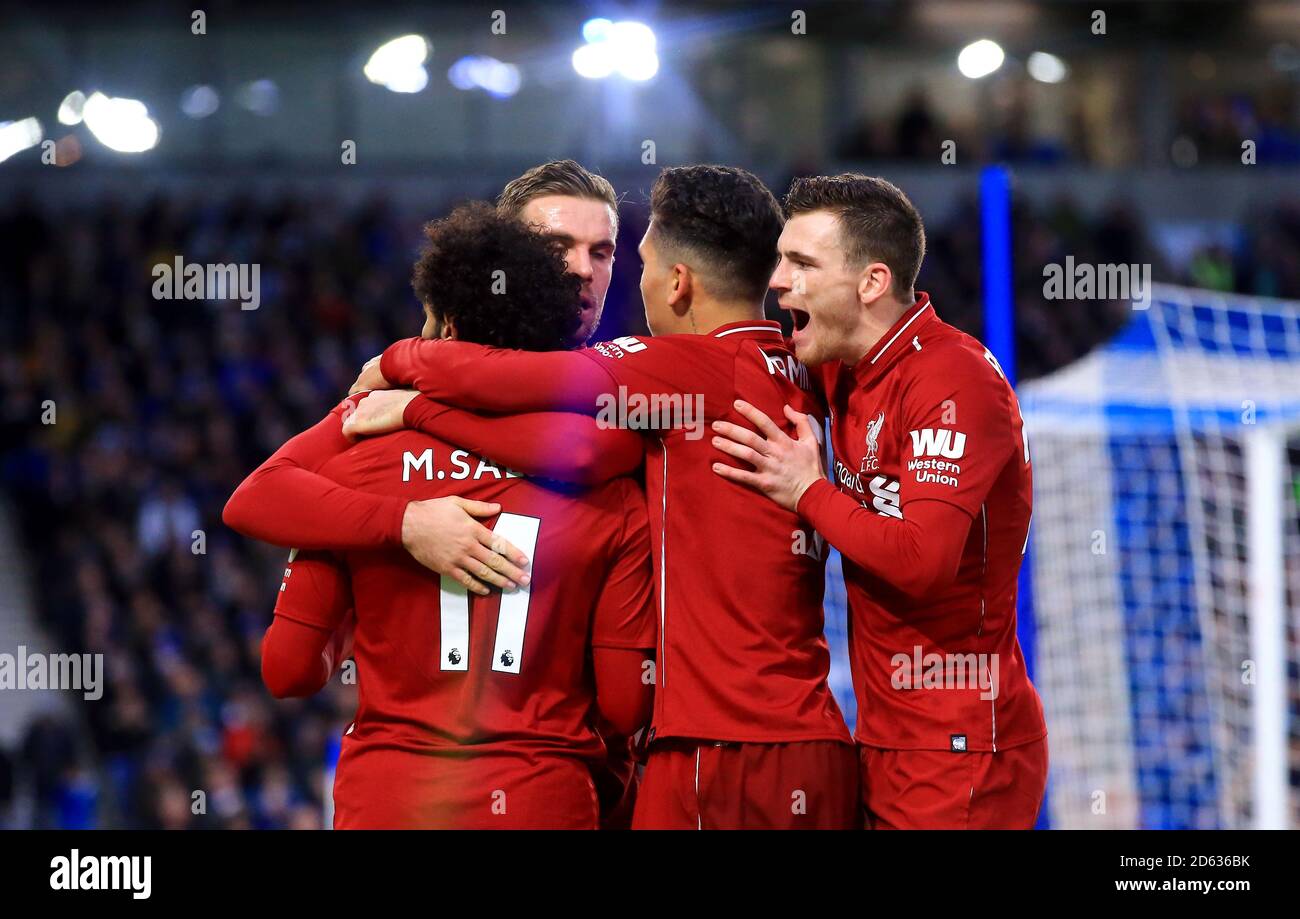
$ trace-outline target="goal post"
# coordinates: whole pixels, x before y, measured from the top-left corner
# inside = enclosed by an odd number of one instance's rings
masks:
[[[1252,726],[1256,750],[1253,764],[1254,826],[1258,829],[1285,829],[1288,825],[1289,767],[1287,755],[1288,731],[1287,647],[1288,641],[1285,580],[1285,507],[1287,456],[1286,432],[1263,425],[1245,438],[1245,464],[1248,498],[1247,504],[1250,646],[1253,657],[1255,687]]]

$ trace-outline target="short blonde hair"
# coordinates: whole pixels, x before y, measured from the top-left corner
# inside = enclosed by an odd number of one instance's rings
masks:
[[[548,162],[532,168],[507,184],[498,198],[496,206],[498,213],[509,218],[518,218],[529,201],[552,194],[596,200],[605,203],[613,210],[616,229],[618,201],[613,185],[604,177],[591,172],[572,159],[565,159]]]

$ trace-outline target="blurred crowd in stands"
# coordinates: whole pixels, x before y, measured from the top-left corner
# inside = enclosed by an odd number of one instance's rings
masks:
[[[104,653],[106,690],[97,703],[70,694],[72,715],[35,720],[18,748],[0,751],[0,826],[19,822],[16,797],[26,796],[21,823],[43,827],[268,828],[321,826],[326,802],[326,752],[355,710],[355,687],[335,681],[315,699],[275,702],[260,683],[259,647],[273,606],[286,552],[243,539],[221,525],[221,507],[238,482],[291,435],[318,420],[345,393],[362,363],[396,338],[417,334],[422,319],[408,283],[421,223],[379,198],[349,212],[328,200],[237,198],[212,202],[161,196],[137,206],[111,202],[58,212],[17,196],[0,210],[0,484],[19,521],[30,581],[43,626],[58,649]],[[1044,208],[1022,207],[1015,216],[1020,378],[1042,375],[1079,357],[1125,322],[1127,304],[1044,300],[1042,266],[1051,261],[1155,262],[1157,277],[1300,298],[1300,210],[1281,208],[1258,219],[1235,250],[1200,252],[1186,275],[1173,277],[1154,252],[1147,229],[1121,203],[1094,220],[1064,199]],[[979,335],[980,227],[972,201],[929,229],[931,243],[920,283],[945,318]],[[180,255],[188,262],[260,264],[261,308],[244,312],[236,302],[154,300],[152,267]],[[598,336],[610,338],[643,331],[635,247],[646,222],[643,206],[628,204],[623,215],[614,284]],[[45,400],[52,402],[56,423],[42,424]]]
[[[993,118],[980,120],[973,114],[947,119],[933,103],[931,93],[919,86],[912,88],[892,114],[872,113],[856,122],[839,140],[835,153],[846,160],[883,159],[939,164],[943,141],[952,140],[962,163],[1002,162],[1042,166],[1066,163],[1192,167],[1243,163],[1243,140],[1253,140],[1255,163],[1262,165],[1294,165],[1300,163],[1300,89],[1295,81],[1280,82],[1258,92],[1220,90],[1191,93],[1178,101],[1170,135],[1159,138],[1150,162],[1142,163],[1136,121],[1141,111],[1118,109],[1110,97],[1093,99],[1085,90],[1074,89],[1062,96],[1056,130],[1047,130],[1035,120],[1034,112],[1043,108],[1029,97],[1030,82],[1006,81],[994,93]]]

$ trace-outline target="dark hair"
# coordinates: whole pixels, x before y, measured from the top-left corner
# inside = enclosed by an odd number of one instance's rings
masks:
[[[784,203],[787,218],[803,213],[825,210],[837,215],[847,264],[860,267],[872,261],[884,262],[893,274],[894,295],[903,297],[912,293],[925,251],[925,234],[922,219],[913,204],[899,188],[882,178],[853,173],[799,179],[792,183]]]
[[[537,351],[569,349],[580,320],[580,279],[567,273],[562,247],[516,220],[502,216],[483,202],[459,206],[448,217],[428,223],[423,230],[427,242],[413,269],[412,286],[417,296],[441,321],[452,321],[458,339],[498,347]]]
[[[683,252],[685,261],[717,285],[717,295],[730,299],[756,300],[764,295],[778,259],[776,246],[783,224],[781,209],[773,195],[756,176],[741,168],[710,165],[696,165],[664,169],[651,190],[651,213],[656,240],[668,249]]]
[[[517,219],[528,202],[537,198],[550,195],[560,195],[591,199],[605,203],[613,209],[616,229],[618,201],[614,188],[604,177],[589,171],[571,158],[544,163],[528,170],[505,186],[497,201],[497,211],[505,217]]]

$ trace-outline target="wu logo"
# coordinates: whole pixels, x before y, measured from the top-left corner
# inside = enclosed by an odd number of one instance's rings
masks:
[[[878,444],[879,436],[885,420],[884,411],[880,412],[868,423],[866,437],[867,452],[860,466],[859,473],[874,471],[879,467],[878,454]]]
[[[912,440],[914,457],[939,456],[949,459],[960,459],[964,454],[966,437],[964,433],[951,431],[947,429],[921,429],[909,432]]]

